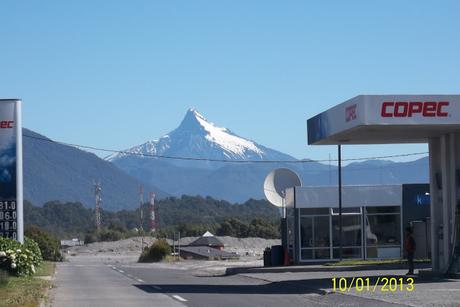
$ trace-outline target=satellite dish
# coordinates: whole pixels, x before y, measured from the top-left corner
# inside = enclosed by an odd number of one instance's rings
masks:
[[[264,193],[268,201],[272,204],[278,207],[282,207],[285,196],[285,189],[289,188],[302,185],[301,181],[298,175],[293,171],[287,168],[277,168],[279,169],[272,170],[266,177],[264,181]]]

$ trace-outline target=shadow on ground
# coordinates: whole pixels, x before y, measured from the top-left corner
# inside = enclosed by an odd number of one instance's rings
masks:
[[[274,282],[270,282],[259,285],[250,284],[242,285],[218,285],[210,283],[208,284],[157,284],[153,285],[145,284],[136,284],[135,286],[144,291],[150,293],[155,293],[159,292],[168,293],[223,294],[271,294],[275,295],[284,294],[326,294],[333,288],[332,278],[321,278],[319,279],[310,279]],[[409,277],[402,275],[388,275],[386,276],[362,276],[363,280],[369,278],[369,289],[365,291],[382,291],[377,288],[374,290],[374,285],[378,282],[381,287],[385,281],[381,278],[396,278],[399,283],[401,277],[404,285],[408,285],[407,278]],[[421,278],[415,277],[414,285],[422,283],[451,282],[456,282],[448,279]],[[345,277],[347,286],[356,281],[356,277]],[[162,290],[158,290],[154,287],[160,287]],[[337,278],[341,278],[339,275]]]
[[[247,273],[284,273],[289,272],[293,273],[304,272],[341,272],[364,271],[385,271],[404,270],[408,268],[407,264],[371,264],[369,265],[339,266],[328,266],[322,265],[318,266],[314,265],[292,266],[263,267],[231,267],[226,269],[225,275],[231,275]],[[415,269],[431,269],[431,263],[415,263]]]

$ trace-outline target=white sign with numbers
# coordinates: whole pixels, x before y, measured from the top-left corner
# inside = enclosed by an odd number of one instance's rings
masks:
[[[23,243],[23,190],[22,167],[22,135],[21,112],[21,101],[13,99],[0,99],[0,236],[17,240]]]

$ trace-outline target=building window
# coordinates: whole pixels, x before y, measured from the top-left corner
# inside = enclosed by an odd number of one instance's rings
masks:
[[[313,230],[312,217],[301,217],[300,220],[300,238],[301,248],[313,247]]]
[[[301,252],[301,259],[304,260],[311,260],[315,259],[313,257],[313,249],[302,249]]]
[[[399,258],[401,255],[401,223],[400,208],[394,209],[396,207],[368,207],[366,209],[367,213],[365,217],[366,229],[367,258]]]
[[[386,207],[363,207],[345,208],[342,213],[342,258],[346,259],[373,258],[399,258],[401,254],[401,208],[397,206],[388,206]],[[335,259],[340,259],[340,233],[338,208],[301,208],[299,214],[299,229],[297,229],[299,235],[300,247],[296,247],[300,253],[300,261]],[[288,213],[288,227],[293,230],[293,216]],[[288,239],[289,245],[294,244],[292,234],[288,232]]]
[[[329,208],[301,208],[300,211],[300,215],[309,215],[307,216],[316,215],[329,215]]]
[[[396,213],[400,213],[400,207],[398,206],[382,206],[380,207],[366,207],[366,210],[368,214],[379,214]]]
[[[342,257],[343,259],[347,259],[362,258],[362,251],[361,247],[357,248],[358,247],[342,247]],[[340,248],[334,248],[333,251],[333,258],[338,259],[340,259]]]
[[[355,215],[342,215],[342,258],[362,258],[362,228],[361,217],[360,213]],[[332,218],[333,240],[333,258],[340,259],[340,233],[339,216],[335,214]]]
[[[323,259],[330,259],[330,216],[300,216],[300,226],[301,258],[302,260]]]
[[[355,208],[342,208],[342,214],[354,213],[359,214],[361,213],[361,208],[357,207],[353,207]],[[332,212],[332,215],[338,215],[339,213],[339,208],[331,208]]]

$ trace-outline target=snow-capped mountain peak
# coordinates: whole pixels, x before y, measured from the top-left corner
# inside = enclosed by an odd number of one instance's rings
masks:
[[[226,128],[218,126],[208,120],[194,108],[190,108],[183,119],[178,128],[157,140],[147,142],[132,148],[127,151],[139,154],[150,155],[162,155],[166,156],[234,160],[254,160],[287,159],[292,160],[292,157],[260,145],[250,140],[241,137],[235,134]],[[127,153],[119,153],[106,158],[107,160],[112,161],[125,157]]]
[[[251,151],[261,156],[263,155],[263,150],[258,147],[254,142],[240,137],[234,134],[226,128],[217,126],[213,123],[209,121],[195,109],[190,108],[178,129],[186,127],[196,123],[200,128],[204,130],[204,138],[211,143],[213,143],[220,147],[227,153],[226,156],[230,158],[235,155],[244,158],[245,152]]]

